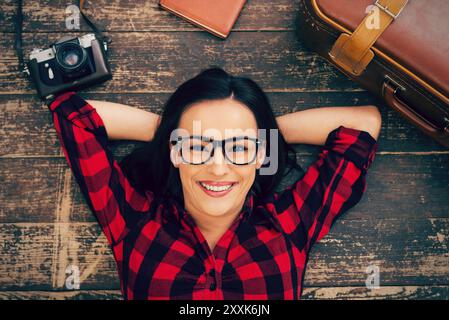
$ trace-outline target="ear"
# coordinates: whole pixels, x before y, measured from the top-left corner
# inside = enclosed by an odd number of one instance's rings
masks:
[[[266,157],[266,141],[263,141],[259,147],[256,159],[256,169],[260,169],[264,162]]]
[[[172,163],[175,168],[178,168],[180,163],[182,162],[182,160],[179,153],[174,145],[173,145],[169,142],[170,155],[170,159]]]

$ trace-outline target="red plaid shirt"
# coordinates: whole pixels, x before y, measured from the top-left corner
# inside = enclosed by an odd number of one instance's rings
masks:
[[[151,191],[139,191],[131,186],[120,166],[108,149],[108,139],[104,124],[95,109],[84,100],[72,92],[60,96],[48,107],[52,112],[54,124],[65,156],[88,204],[101,226],[112,249],[117,265],[122,293],[125,299],[299,299],[310,247],[326,234],[337,217],[358,203],[366,188],[365,178],[367,170],[374,159],[378,143],[369,133],[341,126],[329,133],[325,146],[303,177],[280,193],[275,193],[263,204],[254,205],[254,194],[249,193],[241,213],[229,229],[220,239],[212,252],[194,221],[181,204],[172,199],[155,197]]]

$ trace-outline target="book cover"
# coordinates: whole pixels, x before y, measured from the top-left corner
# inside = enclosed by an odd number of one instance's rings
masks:
[[[224,39],[228,36],[244,5],[247,0],[160,0],[159,5],[164,9],[215,35]]]

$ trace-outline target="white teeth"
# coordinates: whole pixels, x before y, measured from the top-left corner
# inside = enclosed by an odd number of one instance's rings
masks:
[[[218,192],[220,191],[224,191],[229,189],[233,186],[232,185],[222,186],[213,186],[205,184],[202,182],[199,183],[204,187],[209,190]]]

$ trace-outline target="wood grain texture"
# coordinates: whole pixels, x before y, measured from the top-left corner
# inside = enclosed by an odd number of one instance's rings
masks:
[[[113,73],[113,80],[88,90],[90,92],[142,93],[155,92],[171,92],[183,82],[210,66],[217,65],[234,74],[253,78],[264,89],[270,91],[361,91],[360,87],[316,55],[306,52],[293,31],[283,32],[268,32],[238,32],[224,42],[205,32],[185,32],[181,33],[153,32],[122,32],[114,34],[113,43],[110,47],[109,59]],[[0,47],[6,48],[0,58],[0,94],[11,93],[33,93],[34,90],[26,79],[17,75],[17,60],[13,48],[14,34],[5,34],[0,40]],[[24,33],[24,52],[29,52],[34,48],[45,48],[64,34],[58,33]]]
[[[367,178],[367,190],[360,202],[349,213],[346,219],[365,219],[374,216],[380,219],[387,218],[397,218],[410,219],[424,217],[440,217],[449,218],[449,199],[446,192],[449,179],[447,174],[449,159],[449,155],[425,155],[421,156],[411,155],[378,155],[369,171]],[[74,179],[64,158],[37,158],[6,158],[0,159],[0,169],[2,173],[0,188],[0,222],[6,223],[29,222],[53,222],[55,218],[55,212],[59,203],[64,200],[71,204],[66,209],[70,216],[70,221],[77,222],[95,221]],[[316,159],[316,155],[298,155],[298,163],[305,169]],[[284,179],[279,187],[281,189],[294,182],[299,175],[290,175]],[[63,192],[64,188],[69,188],[67,192]],[[116,157],[119,161],[122,157]]]
[[[82,95],[88,99],[106,100],[128,104],[161,114],[166,100],[179,85],[205,68],[216,65],[235,75],[252,77],[267,93],[276,115],[322,106],[337,106],[378,105],[383,120],[378,153],[367,177],[368,187],[363,199],[336,223],[330,234],[312,250],[305,278],[304,299],[449,299],[449,151],[430,139],[388,107],[315,54],[305,49],[296,28],[298,0],[248,0],[228,39],[222,41],[158,7],[157,0],[114,1],[87,1],[86,10],[114,40],[108,53],[114,77],[111,81],[84,91]],[[85,201],[62,154],[48,109],[36,97],[34,87],[17,72],[17,58],[13,47],[15,0],[4,0],[0,6],[0,170],[0,299],[121,299],[116,266],[106,240]],[[24,2],[24,48],[27,53],[33,48],[44,48],[64,35],[80,35],[66,29],[65,22],[67,2],[60,0],[41,0]],[[316,157],[319,146],[294,146],[299,164],[306,169]],[[81,274],[81,290],[69,291],[65,288],[66,268],[71,265],[79,267]],[[370,264],[380,267],[380,290],[370,290],[365,287],[366,269]],[[109,147],[118,160],[142,143],[126,141],[112,141]],[[297,176],[291,175],[281,183],[280,189],[293,182]],[[82,21],[81,33],[90,31]]]
[[[302,299],[306,300],[317,299],[330,299],[349,300],[372,299],[390,299],[388,300],[403,299],[436,300],[442,299],[449,294],[449,286],[387,286],[371,290],[364,287],[331,287],[327,288],[309,287],[303,290]],[[0,300],[62,300],[123,300],[119,290],[74,290],[72,291],[6,291],[0,292]]]
[[[448,252],[449,238],[449,218],[379,219],[373,218],[366,220],[341,220],[335,224],[332,232],[312,249],[305,280],[305,286],[333,287],[338,286],[364,286],[367,275],[366,270],[371,264],[380,267],[380,285],[445,285],[449,280],[449,256]],[[80,271],[80,289],[119,289],[119,284],[115,263],[105,238],[97,223],[76,223],[59,222],[55,223],[12,223],[0,224],[0,241],[4,244],[0,249],[0,287],[4,290],[41,290],[64,289],[66,277],[55,279],[71,265],[77,266]]]
[[[395,111],[389,108],[366,92],[357,92],[350,95],[340,92],[309,92],[301,93],[279,92],[268,94],[275,115],[280,115],[301,110],[323,106],[339,106],[378,105],[382,115],[382,128],[379,140],[379,152],[426,152],[437,151],[449,153],[447,149],[437,143],[400,117]],[[33,95],[0,95],[0,134],[2,138],[0,142],[0,157],[60,156],[61,152],[53,125],[51,115],[47,107],[36,99]],[[87,93],[82,96],[89,99],[112,101],[132,105],[162,115],[163,106],[171,93],[135,94],[107,94]],[[117,155],[123,156],[130,152],[137,144],[129,141],[125,142],[111,141],[111,148],[117,151]],[[302,145],[298,152],[309,154],[319,151],[317,147]]]
[[[350,299],[359,300],[374,299],[381,300],[385,299],[392,300],[416,299],[421,300],[438,300],[445,299],[449,292],[449,286],[437,286],[433,287],[429,286],[388,286],[370,290],[365,287],[340,287],[318,288],[305,288],[302,297],[304,300],[317,299],[339,299],[343,300]]]
[[[97,1],[85,1],[85,13],[94,19],[104,29],[110,31],[180,31],[199,32],[197,28],[177,17],[159,8],[157,0],[140,0],[112,1],[101,0]],[[279,0],[275,1],[267,0],[248,0],[232,31],[289,30],[294,28],[299,0]],[[68,4],[75,3],[75,1],[49,0],[41,1],[24,1],[24,31],[33,31],[37,30],[41,32],[47,30],[62,31],[66,30],[65,17],[69,16],[65,11]],[[2,6],[2,10],[0,14],[0,32],[13,32],[13,22],[15,11],[14,0],[6,0]],[[81,32],[91,30],[81,21]]]

